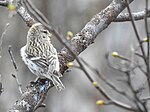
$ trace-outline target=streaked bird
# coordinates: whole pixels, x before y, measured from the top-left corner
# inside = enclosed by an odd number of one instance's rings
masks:
[[[59,71],[59,62],[57,52],[53,45],[52,46],[51,40],[51,36],[52,36],[50,32],[40,23],[36,23],[32,25],[28,32],[27,37],[27,42],[25,46],[20,49],[21,53],[22,59],[27,66],[33,74],[34,74],[41,78],[47,78],[51,80],[58,91],[65,89],[65,88],[60,79],[61,76],[62,78],[62,74]]]

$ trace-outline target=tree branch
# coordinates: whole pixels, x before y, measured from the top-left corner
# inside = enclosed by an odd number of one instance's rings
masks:
[[[113,21],[116,22],[122,22],[131,21],[131,17],[130,17],[129,13],[122,13],[118,15],[117,18]],[[132,13],[133,18],[135,21],[144,19],[146,14],[146,11],[142,11],[138,12]],[[147,10],[147,17],[150,17],[150,10]]]

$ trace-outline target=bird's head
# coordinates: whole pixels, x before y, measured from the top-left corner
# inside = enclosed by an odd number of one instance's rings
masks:
[[[27,39],[32,40],[39,39],[41,41],[50,41],[51,35],[51,33],[44,27],[45,26],[40,23],[36,23],[32,25],[29,30],[27,35]]]

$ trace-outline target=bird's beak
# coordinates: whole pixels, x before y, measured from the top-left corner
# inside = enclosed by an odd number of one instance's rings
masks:
[[[52,35],[49,31],[48,33],[48,37],[51,38]]]

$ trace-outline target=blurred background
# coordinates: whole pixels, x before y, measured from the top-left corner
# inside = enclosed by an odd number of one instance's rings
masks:
[[[19,69],[18,76],[19,80],[22,84],[22,88],[24,91],[26,86],[31,80],[35,80],[36,76],[32,74],[21,60],[20,52],[20,48],[24,46],[26,42],[26,37],[28,28],[19,15],[15,15],[15,17],[10,18],[8,10],[4,7],[0,7],[0,36],[2,33],[7,23],[10,23],[9,29],[3,39],[2,49],[0,61],[0,73],[2,76],[2,80],[4,91],[0,97],[0,111],[3,112],[7,111],[15,102],[20,96],[16,82],[11,75],[16,73],[10,59],[8,52],[8,46],[12,44],[12,50],[17,64]],[[59,92],[54,88],[50,90],[45,101],[46,106],[48,107],[39,109],[37,112],[117,112],[115,111],[123,112],[127,112],[127,111],[112,105],[108,106],[100,106],[96,105],[96,101],[100,99],[106,100],[92,85],[82,71],[72,68],[70,73],[65,73],[62,79],[63,82],[66,87],[65,91]],[[128,86],[123,82],[115,81],[124,77],[123,73],[114,70],[108,67],[105,57],[106,53],[116,51],[123,55],[130,57],[131,55],[131,47],[136,46],[136,38],[132,26],[130,22],[121,22],[119,23],[113,23],[106,29],[101,33],[97,37],[94,44],[91,45],[83,52],[80,55],[83,59],[93,67],[97,69],[115,85],[122,90],[126,90],[128,93]],[[74,34],[78,33],[90,19],[96,14],[106,7],[113,0],[31,0],[38,9],[47,17],[50,22],[62,35],[66,36],[67,31],[71,31]],[[94,73],[87,69],[90,74],[100,85],[104,87],[109,94],[117,100],[121,101],[130,105],[134,105],[124,98],[115,93],[102,82]],[[133,12],[134,11],[140,11],[145,9],[145,1],[141,0],[136,0],[130,5]],[[140,37],[143,38],[146,36],[144,28],[144,20],[136,21],[136,24]],[[58,41],[57,39],[53,38],[53,43],[59,52],[63,47]],[[138,78],[136,83],[142,82],[144,79]]]

